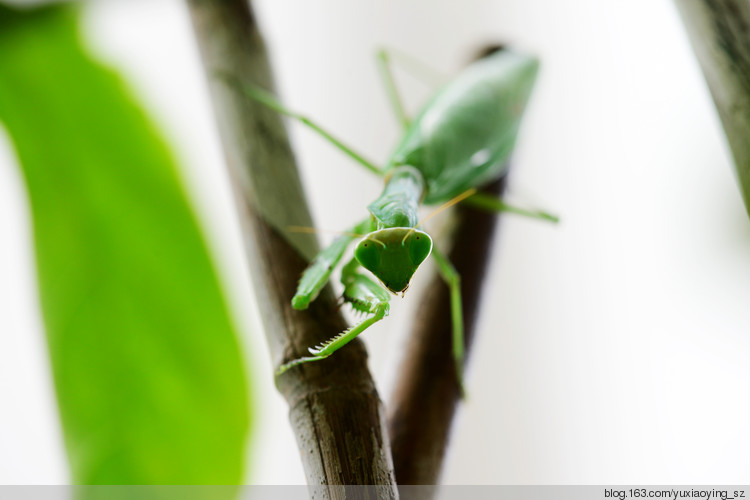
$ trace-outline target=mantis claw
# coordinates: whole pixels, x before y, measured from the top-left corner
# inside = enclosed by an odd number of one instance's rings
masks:
[[[299,358],[284,364],[275,372],[279,375],[300,364],[322,360],[344,346],[375,323],[383,319],[389,314],[390,306],[390,296],[382,287],[366,276],[358,272],[359,264],[353,259],[342,269],[342,281],[345,286],[343,300],[351,305],[358,316],[366,316],[363,320],[333,337],[308,349],[312,356]]]

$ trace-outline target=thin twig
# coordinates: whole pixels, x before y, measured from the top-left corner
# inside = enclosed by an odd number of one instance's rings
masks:
[[[389,426],[396,477],[400,489],[405,485],[435,485],[439,479],[452,421],[461,393],[456,376],[451,346],[452,331],[449,289],[441,277],[435,276],[422,299],[399,374],[399,382],[389,403]],[[465,206],[456,208],[456,229],[449,252],[449,258],[461,276],[465,329],[465,353],[468,358],[473,339],[483,281],[487,271],[497,215]],[[491,184],[483,192],[499,196],[504,189],[505,183],[502,179]],[[431,498],[432,490],[423,488],[416,490],[403,490],[419,498]]]

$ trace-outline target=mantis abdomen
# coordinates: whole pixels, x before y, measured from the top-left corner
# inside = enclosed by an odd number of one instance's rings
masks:
[[[539,65],[537,58],[506,50],[502,50],[473,63],[440,91],[436,95],[411,124],[392,155],[387,170],[402,165],[409,165],[419,170],[424,178],[426,190],[423,202],[427,204],[439,203],[450,199],[473,187],[477,187],[502,175],[516,139],[523,113],[535,81]]]

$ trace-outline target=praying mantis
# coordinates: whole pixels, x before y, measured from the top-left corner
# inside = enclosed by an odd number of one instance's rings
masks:
[[[434,244],[418,216],[419,205],[441,205],[439,210],[460,202],[491,211],[508,211],[556,221],[553,215],[513,207],[489,195],[477,192],[476,188],[503,175],[517,136],[524,111],[535,81],[539,65],[537,58],[503,48],[475,61],[441,89],[412,121],[404,111],[390,70],[388,53],[380,50],[378,60],[392,106],[404,129],[403,136],[383,168],[376,166],[310,119],[286,108],[270,94],[258,88],[243,88],[249,97],[308,126],[362,166],[382,178],[385,184],[381,195],[368,206],[369,215],[344,232],[316,256],[302,275],[292,302],[294,309],[305,310],[328,282],[333,271],[341,262],[348,247],[358,238],[353,257],[340,268],[344,302],[366,317],[350,328],[309,349],[311,355],[291,360],[278,367],[277,376],[298,365],[325,359],[389,314],[391,294],[405,293],[416,270],[431,255],[449,288],[452,323],[452,349],[459,383],[463,372],[464,338],[460,277],[448,259]]]

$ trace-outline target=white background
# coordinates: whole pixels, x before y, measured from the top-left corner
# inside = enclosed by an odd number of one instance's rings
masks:
[[[750,225],[734,182],[729,155],[714,108],[674,6],[667,0],[499,0],[354,2],[342,0],[262,0],[256,6],[273,59],[280,93],[289,105],[314,117],[375,160],[384,161],[398,134],[371,57],[378,46],[399,47],[450,75],[487,41],[507,41],[542,58],[542,72],[526,118],[513,163],[511,199],[551,209],[563,218],[559,226],[511,217],[502,220],[468,383],[469,397],[454,427],[444,478],[448,484],[652,484],[749,483],[750,418]],[[121,69],[164,130],[185,168],[185,180],[208,236],[247,346],[258,397],[258,423],[249,458],[247,482],[258,484],[305,482],[283,401],[273,390],[264,340],[255,319],[237,227],[204,83],[185,7],[177,0],[92,2],[86,10],[85,33],[97,55]],[[55,484],[69,482],[39,316],[26,197],[7,138],[0,141],[0,484]],[[323,228],[340,230],[364,214],[365,204],[379,192],[379,183],[310,132],[291,126],[292,137],[316,221]],[[395,300],[392,320],[365,335],[382,396],[387,400],[400,341],[419,294],[412,291],[405,300]],[[396,72],[413,111],[430,90],[402,71]],[[416,277],[428,282],[426,269]]]

